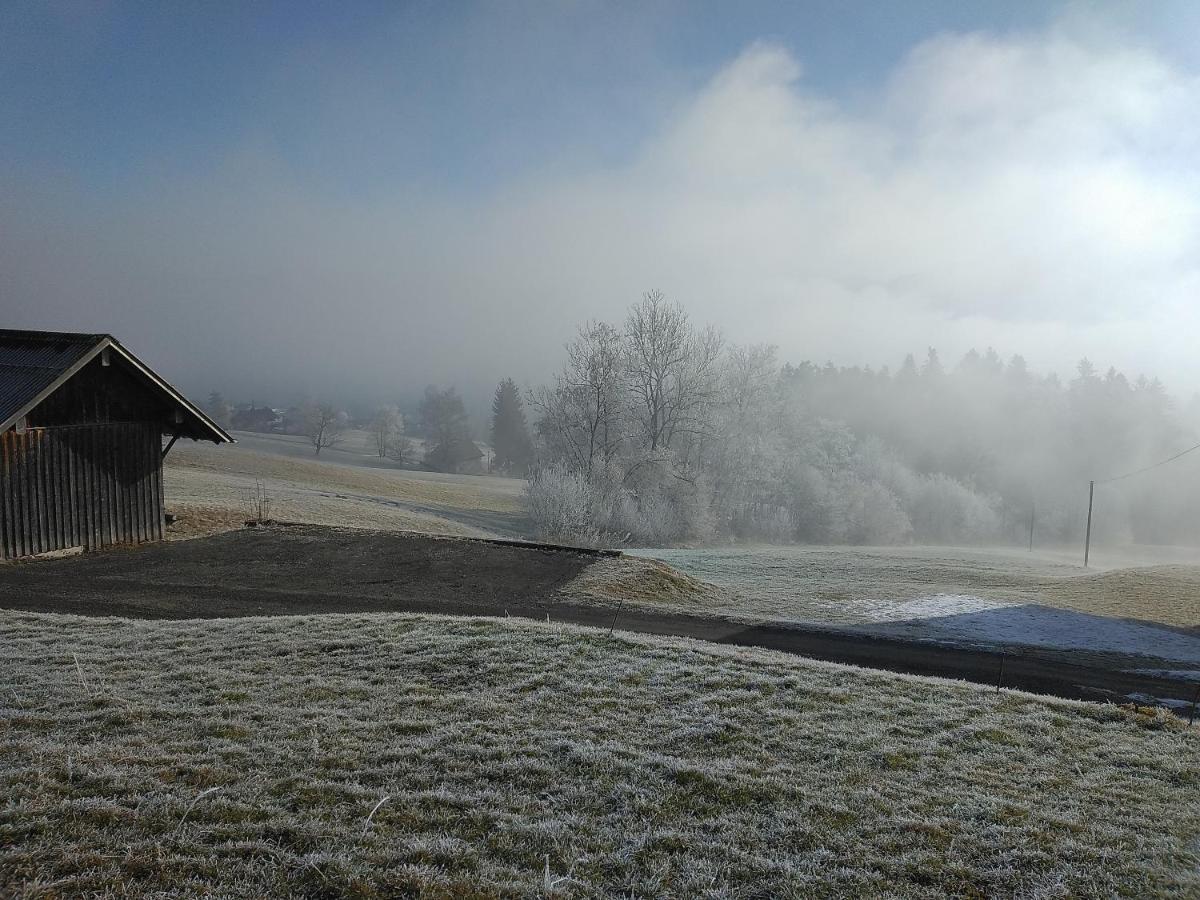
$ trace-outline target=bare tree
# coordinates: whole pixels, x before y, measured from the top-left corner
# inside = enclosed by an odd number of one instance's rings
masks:
[[[406,458],[410,456],[412,449],[412,442],[402,430],[395,435],[388,446],[387,457],[392,460],[398,463],[403,463]]]
[[[303,410],[304,431],[314,448],[314,455],[319,455],[322,449],[334,446],[340,442],[347,420],[345,414],[336,409],[331,403],[313,403],[305,406]]]
[[[740,514],[749,509],[769,505],[774,488],[778,459],[785,453],[778,433],[780,414],[777,387],[780,373],[774,346],[760,344],[749,346],[734,346],[726,353],[720,381],[719,398],[714,414],[714,439],[710,440],[702,464],[713,473],[715,494],[721,502],[723,514]]]
[[[625,376],[630,396],[631,411],[644,444],[651,452],[670,449],[677,435],[686,433],[694,436],[702,434],[716,393],[719,362],[723,343],[720,334],[712,326],[698,333],[691,325],[686,312],[680,304],[668,302],[661,292],[651,290],[629,312],[625,326]]]
[[[392,405],[379,408],[371,422],[371,430],[374,447],[380,459],[391,459],[402,462],[409,445],[404,433],[405,426],[404,419],[398,408]]]
[[[567,364],[552,386],[529,395],[530,405],[539,413],[538,430],[544,442],[549,444],[553,458],[567,458],[576,470],[590,475],[598,462],[611,457],[621,443],[620,417],[623,351],[620,333],[607,323],[591,322],[581,328],[576,338],[566,346]]]

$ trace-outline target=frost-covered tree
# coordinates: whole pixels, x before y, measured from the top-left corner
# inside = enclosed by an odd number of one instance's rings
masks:
[[[536,429],[548,462],[561,462],[587,476],[617,454],[622,443],[623,353],[621,334],[607,323],[589,322],[566,347],[566,364],[552,384],[531,394],[531,402],[538,415]]]
[[[630,309],[621,330],[603,323],[588,324],[568,348],[566,364],[552,384],[533,393],[538,465],[584,478],[589,488],[590,525],[597,533],[634,541],[755,540],[869,543],[1025,541],[1035,506],[1039,544],[1082,540],[1088,482],[1148,465],[1200,441],[1200,421],[1190,405],[1179,415],[1160,382],[1101,370],[1085,359],[1070,382],[1034,373],[1020,354],[1004,364],[996,349],[972,350],[948,367],[930,347],[921,366],[910,353],[896,371],[805,362],[779,366],[770,347],[724,347],[717,332],[692,326],[684,309],[652,291]],[[1200,469],[1178,465],[1169,481],[1156,474],[1104,486],[1104,511],[1092,535],[1099,540],[1200,540]]]
[[[628,392],[630,416],[635,424],[635,437],[651,452],[672,449],[673,442],[682,437],[695,438],[705,432],[716,393],[722,345],[721,337],[715,329],[695,330],[681,304],[668,302],[662,292],[650,291],[629,310],[624,327],[625,380]]]

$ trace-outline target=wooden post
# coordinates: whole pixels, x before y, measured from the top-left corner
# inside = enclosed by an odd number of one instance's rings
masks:
[[[609,639],[612,637],[619,615],[623,607],[624,598],[623,595],[619,602],[612,621],[608,635]]]
[[[1085,538],[1085,555],[1084,566],[1088,566],[1090,554],[1090,540],[1092,525],[1092,515],[1094,492],[1095,480],[1089,481],[1089,498],[1087,518]]]

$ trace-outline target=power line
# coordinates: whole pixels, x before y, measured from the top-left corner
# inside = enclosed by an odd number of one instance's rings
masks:
[[[1116,476],[1100,480],[1093,480],[1089,482],[1089,492],[1087,522],[1085,540],[1084,567],[1088,566],[1090,554],[1090,546],[1092,527],[1092,516],[1095,484],[1105,484],[1121,480],[1153,470],[1176,460],[1200,448],[1200,444],[1196,444],[1170,457],[1152,465]]]
[[[1125,479],[1158,468],[1184,456],[1200,448],[1200,444],[1196,444],[1166,459],[1146,467],[1120,475],[1104,479],[1098,479],[1093,483],[1100,484],[1109,483]]]

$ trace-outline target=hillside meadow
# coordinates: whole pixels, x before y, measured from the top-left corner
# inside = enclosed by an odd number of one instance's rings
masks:
[[[167,536],[187,538],[240,527],[244,521],[257,515],[255,496],[262,493],[269,501],[269,518],[317,524],[469,536],[520,536],[528,530],[521,498],[524,482],[518,479],[447,474],[416,470],[372,467],[369,460],[344,455],[336,460],[293,452],[300,448],[288,444],[289,455],[256,436],[246,436],[248,447],[183,444],[172,449],[165,462],[164,480],[167,509],[180,518]]]
[[[772,653],[523,621],[387,614],[154,622],[3,612],[0,616],[0,893],[23,897],[128,896],[625,896],[662,897],[1195,896],[1200,889],[1200,731],[1164,713],[1076,703],[818,663]]]

